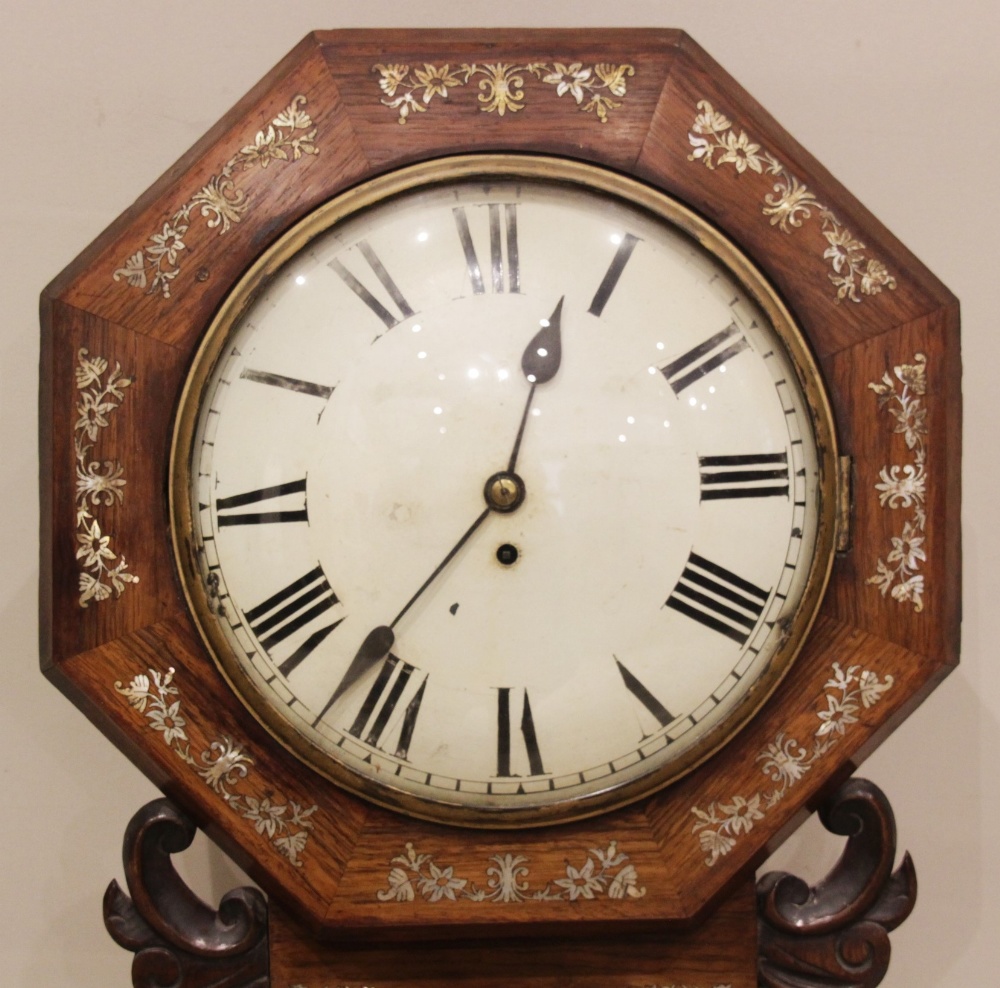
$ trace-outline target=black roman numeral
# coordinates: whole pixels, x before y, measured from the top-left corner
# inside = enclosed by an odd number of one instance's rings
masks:
[[[352,725],[348,732],[373,747],[380,747],[382,737],[415,671],[414,667],[390,653],[385,660]],[[426,676],[418,690],[406,706],[394,756],[406,760],[426,686]]]
[[[498,688],[498,734],[497,757],[497,777],[513,777],[517,775],[511,768],[512,744],[511,699],[511,688]],[[525,689],[523,697],[520,731],[524,744],[531,776],[545,774],[540,753],[528,695]]]
[[[241,372],[240,378],[258,383],[281,388],[291,392],[298,393],[328,399],[333,392],[335,387],[327,386],[265,371],[260,371],[247,368]]]
[[[789,493],[787,453],[710,456],[699,456],[701,483],[700,500],[710,500],[750,498],[761,498],[775,496],[787,497]]]
[[[658,722],[661,727],[665,727],[672,722],[675,718],[659,700],[640,682],[636,676],[621,663],[616,656],[615,660],[626,687],[632,694]]]
[[[660,368],[675,394],[679,395],[682,391],[744,350],[748,349],[749,343],[734,323],[720,332],[715,334],[680,357]]]
[[[216,499],[217,524],[220,528],[228,526],[308,521],[305,493],[306,489],[306,478],[223,498]],[[302,507],[290,508],[286,506],[276,510],[239,512],[235,510],[249,505],[282,498],[296,494],[302,494]]]
[[[387,329],[391,329],[404,319],[414,315],[414,311],[409,304],[377,255],[366,240],[360,240],[356,246],[381,285],[396,307],[398,316],[372,293],[368,288],[337,259],[330,261],[329,266],[345,283],[385,325]]]
[[[517,231],[517,206],[513,203],[501,204],[492,202],[488,207],[490,247],[490,281],[493,293],[520,293],[520,276]],[[453,207],[453,213],[474,294],[484,294],[487,289],[472,237],[465,206]]]
[[[692,552],[677,585],[664,604],[743,646],[759,620],[770,593],[758,587],[720,566]]]
[[[244,613],[249,628],[258,639],[263,649],[269,653],[272,648],[306,627],[339,602],[319,565],[315,568]],[[333,623],[314,630],[278,668],[282,675],[287,676],[342,622],[342,617]]]
[[[619,245],[610,265],[595,294],[588,310],[591,314],[600,317],[621,276],[635,246],[640,239],[633,234],[626,234]]]

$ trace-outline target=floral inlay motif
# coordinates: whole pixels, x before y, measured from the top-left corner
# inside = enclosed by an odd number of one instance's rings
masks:
[[[119,363],[105,377],[109,364],[104,357],[90,356],[88,349],[82,347],[78,351],[75,375],[79,398],[76,406],[77,418],[74,425],[74,443],[76,463],[76,556],[83,568],[78,581],[80,607],[88,607],[90,601],[103,601],[113,595],[120,596],[128,583],[139,582],[139,577],[129,572],[126,561],[111,547],[111,537],[101,526],[92,509],[112,506],[123,501],[125,481],[123,464],[113,460],[97,461],[89,457],[101,430],[109,426],[109,416],[123,404],[125,391],[134,381],[124,376]]]
[[[892,548],[885,558],[878,558],[876,574],[867,579],[866,583],[877,586],[883,596],[890,594],[898,603],[911,602],[916,613],[923,610],[924,575],[918,572],[921,562],[926,561],[925,541],[926,457],[927,411],[921,400],[926,393],[926,355],[917,352],[912,363],[893,367],[895,381],[886,371],[881,381],[867,385],[877,395],[879,407],[888,411],[895,421],[894,434],[901,434],[913,458],[913,463],[884,466],[880,472],[880,483],[875,484],[881,506],[890,510],[909,509],[912,515],[904,523],[900,534],[890,538]]]
[[[178,687],[173,685],[174,668],[162,674],[150,668],[147,674],[136,675],[127,686],[116,680],[114,689],[127,699],[131,706],[146,717],[149,727],[161,734],[163,742],[241,817],[251,822],[258,834],[265,835],[274,847],[296,867],[302,867],[300,856],[305,850],[313,824],[310,818],[317,809],[315,804],[308,808],[270,792],[258,797],[236,791],[248,779],[253,760],[241,746],[225,735],[219,735],[197,758],[193,755],[186,730],[187,722],[182,714]]]
[[[180,272],[183,253],[188,247],[187,239],[192,221],[199,211],[209,229],[217,229],[220,237],[241,221],[251,202],[237,184],[240,173],[256,167],[265,169],[274,161],[284,162],[297,161],[304,155],[314,155],[320,153],[314,142],[317,131],[308,113],[301,108],[307,103],[306,96],[296,95],[288,106],[272,120],[267,129],[258,131],[253,140],[230,158],[215,176],[187,202],[180,206],[158,231],[153,233],[143,248],[133,253],[113,274],[115,282],[124,279],[129,286],[168,298],[171,293],[171,284]]]
[[[698,818],[691,831],[698,834],[702,851],[708,854],[705,863],[710,867],[734,848],[740,835],[747,834],[811,769],[816,762],[839,742],[850,725],[858,722],[861,711],[875,705],[895,681],[890,674],[881,679],[873,672],[854,665],[844,670],[839,663],[832,663],[832,677],[824,685],[825,693],[816,714],[819,723],[807,748],[781,731],[756,756],[763,772],[774,784],[773,788],[761,789],[749,796],[736,795],[728,802],[712,802],[706,810],[694,806],[691,811]]]
[[[604,896],[614,899],[639,898],[646,894],[645,888],[639,886],[638,873],[626,854],[620,851],[616,841],[611,841],[606,849],[591,849],[579,867],[567,863],[564,875],[548,880],[544,886],[532,888],[529,878],[529,858],[524,854],[499,853],[490,857],[484,886],[464,877],[456,876],[454,867],[436,862],[432,855],[418,853],[413,844],[408,842],[404,853],[392,859],[386,887],[376,893],[380,901],[413,902],[418,896],[430,902],[466,900],[510,903],[528,900],[589,900]]]
[[[693,150],[687,159],[691,161],[701,160],[712,171],[719,165],[731,165],[739,175],[748,171],[773,178],[772,191],[763,196],[762,214],[770,218],[771,225],[788,234],[801,227],[815,212],[828,246],[823,255],[833,269],[829,277],[836,290],[836,302],[846,299],[858,303],[866,296],[878,295],[883,289],[895,289],[898,285],[883,263],[867,254],[865,244],[857,239],[838,219],[831,209],[818,201],[815,195],[772,154],[764,149],[742,130],[737,133],[732,122],[704,99],[696,103],[699,111],[688,137]]]
[[[627,91],[627,79],[635,74],[635,68],[628,64],[600,63],[585,67],[582,62],[535,62],[524,64],[497,63],[490,64],[464,63],[453,68],[450,64],[436,65],[428,63],[412,69],[406,64],[374,65],[372,71],[380,73],[379,86],[384,94],[382,104],[399,112],[399,124],[405,124],[409,116],[425,112],[436,95],[449,100],[451,91],[478,81],[480,111],[504,116],[507,112],[516,113],[525,107],[525,78],[531,76],[554,88],[558,98],[569,95],[582,112],[593,113],[602,124],[607,122],[609,112],[620,107]]]

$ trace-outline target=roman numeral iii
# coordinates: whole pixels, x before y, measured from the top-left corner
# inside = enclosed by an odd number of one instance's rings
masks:
[[[493,203],[487,205],[488,214],[490,251],[489,283],[493,293],[520,293],[520,271],[517,232],[517,205],[512,203],[503,204]],[[486,284],[473,239],[465,206],[453,207],[453,214],[465,259],[467,271],[474,294],[480,295],[486,293]]]
[[[789,496],[789,477],[786,452],[769,454],[754,454],[699,457],[700,473],[700,497],[701,501],[724,499],[757,498],[776,496]]]
[[[677,585],[664,604],[743,646],[759,620],[770,593],[720,566],[692,552]]]

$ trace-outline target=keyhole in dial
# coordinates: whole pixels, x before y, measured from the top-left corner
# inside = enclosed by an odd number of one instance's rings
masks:
[[[510,566],[517,561],[519,554],[518,549],[512,544],[506,543],[497,548],[496,557],[500,563],[506,566]]]

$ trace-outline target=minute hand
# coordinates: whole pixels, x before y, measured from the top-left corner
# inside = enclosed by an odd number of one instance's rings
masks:
[[[507,473],[514,473],[527,419],[531,406],[536,385],[550,381],[559,369],[561,361],[561,313],[564,297],[561,297],[552,314],[540,330],[531,340],[522,355],[521,364],[522,370],[527,380],[531,385],[507,468]]]

